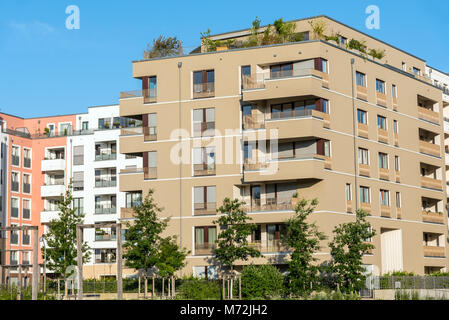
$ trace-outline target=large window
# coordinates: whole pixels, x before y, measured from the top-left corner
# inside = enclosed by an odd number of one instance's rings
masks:
[[[215,174],[215,147],[208,147],[204,148],[194,148],[193,151],[194,175],[202,175]]]
[[[20,147],[16,146],[12,146],[11,149],[12,165],[15,166],[20,166]]]
[[[215,90],[215,77],[214,70],[204,70],[200,71],[193,72],[193,98],[201,98],[214,96]]]
[[[84,198],[74,198],[73,201],[73,208],[77,210],[76,211],[75,214],[78,215],[84,214]]]
[[[199,109],[193,110],[193,126],[194,136],[210,136],[214,135],[215,131],[215,108],[205,108],[203,109]]]
[[[362,73],[357,71],[356,74],[356,83],[357,85],[362,87],[366,87],[366,75]]]
[[[19,199],[17,198],[11,198],[11,218],[19,219]]]
[[[12,172],[11,175],[11,191],[15,192],[19,192],[20,190],[20,176],[18,172]]]
[[[393,98],[397,98],[398,97],[397,92],[397,86],[394,84],[392,84],[392,96]]]
[[[194,208],[195,214],[215,214],[216,210],[216,186],[203,186],[201,187],[194,187]]]
[[[30,194],[31,194],[31,175],[29,174],[23,174],[23,193]]]
[[[116,249],[95,249],[95,263],[115,263],[116,261]]]
[[[365,124],[366,126],[367,122],[367,112],[363,110],[359,109],[357,109],[357,119],[358,123]]]
[[[360,198],[360,202],[363,203],[370,203],[370,192],[369,188],[364,186],[360,186],[359,190]]]
[[[84,163],[84,145],[80,145],[82,146],[76,146],[74,147],[73,164],[76,165],[83,165]]]
[[[358,151],[358,158],[359,164],[369,165],[369,154],[368,150],[363,148],[359,148]]]
[[[380,190],[380,205],[383,206],[390,206],[389,193],[389,191],[387,190]]]
[[[377,122],[378,128],[383,130],[387,130],[386,118],[382,116],[378,115],[377,118]]]
[[[352,191],[351,184],[346,184],[345,192],[346,196],[346,200],[349,201],[353,200],[352,199]]]
[[[388,155],[385,153],[379,152],[378,156],[379,160],[379,168],[386,169],[388,169]]]
[[[376,79],[376,91],[379,93],[385,94],[385,82],[379,79]]]
[[[73,187],[74,191],[80,191],[84,190],[84,172],[82,171],[80,172],[74,172],[73,175]]]
[[[207,227],[196,227],[195,230],[195,253],[198,254],[210,254],[212,250],[215,246],[215,243],[217,239],[217,230],[215,226],[211,226]]]
[[[126,193],[126,208],[131,208],[139,206],[142,204],[142,193],[140,192],[130,192]]]

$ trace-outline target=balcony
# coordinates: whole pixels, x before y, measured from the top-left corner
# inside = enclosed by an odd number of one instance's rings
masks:
[[[157,127],[143,127],[144,141],[156,141],[157,139]]]
[[[150,168],[143,168],[144,175],[144,179],[147,180],[157,179],[157,167],[152,167]]]
[[[264,242],[263,244],[261,240],[257,240],[259,241],[254,241],[251,243],[249,243],[250,246],[257,249],[262,253],[273,253],[284,252],[288,252],[288,248],[283,245],[280,240],[268,241]]]
[[[251,83],[251,86],[246,86],[244,81],[244,86],[242,91],[243,101],[252,101],[272,99],[311,95],[320,96],[322,88],[328,86],[328,75],[313,69],[302,69],[291,71],[291,76],[278,77],[273,73],[269,79],[269,73],[265,74],[260,73],[251,76],[247,83]]]
[[[117,211],[116,207],[105,206],[101,206],[97,205],[95,207],[95,214],[99,215],[104,214],[116,214],[117,212]]]
[[[386,96],[386,94],[380,92],[376,92],[376,99],[377,105],[384,107],[388,106],[387,105]]]
[[[356,96],[357,98],[362,100],[367,101],[368,99],[367,87],[362,86],[358,85],[357,84],[356,91]]]
[[[263,116],[258,117],[245,115],[243,118],[243,129],[246,130],[251,130],[264,129],[265,127],[265,121],[263,117]]]
[[[435,144],[420,140],[419,143],[419,151],[422,153],[438,157],[442,157],[441,156],[440,146]]]
[[[365,176],[369,177],[370,175],[370,166],[368,165],[359,163],[359,175],[364,176]]]
[[[421,176],[421,186],[425,188],[438,190],[442,190],[442,181],[437,179]]]
[[[143,103],[145,104],[149,103],[153,103],[157,102],[156,90],[154,89],[145,89],[141,90],[137,90],[122,92],[120,94],[120,100],[130,99],[141,98]]]
[[[195,244],[195,255],[210,255],[212,254],[214,249],[216,246],[216,244],[214,243],[205,243],[203,244]]]
[[[424,246],[424,256],[427,257],[437,257],[444,258],[445,256],[445,247],[435,246]]]
[[[193,97],[194,99],[205,98],[214,97],[215,95],[215,83],[213,82],[207,82],[203,83],[193,84]]]
[[[360,123],[358,123],[358,136],[364,138],[368,139],[369,130],[368,129],[368,125]]]
[[[65,194],[65,185],[63,184],[59,184],[61,185],[47,185],[41,186],[41,197],[60,197],[60,196]]]
[[[200,176],[215,175],[216,173],[216,168],[215,163],[207,164],[208,163],[203,163],[201,164],[194,164],[194,169],[193,167],[194,172],[194,176]]]
[[[390,180],[390,173],[388,169],[383,168],[379,168],[379,178],[383,180]]]
[[[95,188],[108,188],[115,187],[117,186],[117,182],[116,177],[111,178],[113,179],[105,179],[97,178],[99,179],[95,181]]]
[[[266,199],[266,204],[261,204],[261,199],[251,201],[251,204],[244,206],[244,212],[265,212],[288,211],[293,211],[295,206],[298,199],[286,198],[284,199]]]
[[[46,224],[50,222],[52,220],[58,219],[60,214],[60,212],[56,209],[47,209],[40,213],[40,222],[44,224]]]
[[[391,210],[390,206],[381,205],[381,217],[390,218],[392,218]]]
[[[388,144],[388,131],[384,130],[380,128],[378,128],[378,141],[384,143]]]
[[[115,153],[103,153],[101,154],[96,154],[95,157],[95,161],[105,161],[116,160],[117,158],[117,154]]]
[[[444,224],[444,217],[442,213],[440,212],[434,212],[422,210],[422,218],[423,222],[433,223],[440,224]]]
[[[117,239],[116,234],[107,234],[109,233],[100,234],[96,232],[95,237],[95,241],[116,241]]]
[[[426,108],[420,107],[418,105],[418,117],[423,120],[439,125],[439,113],[436,112]]]
[[[57,171],[64,171],[65,169],[65,159],[55,159],[51,160],[47,159],[43,159],[41,163],[42,172]]]
[[[217,208],[216,206],[216,202],[212,202],[208,203],[195,203],[194,206],[194,214],[195,216],[208,215],[214,215],[218,212],[216,212]]]
[[[304,111],[296,111],[293,117],[290,112],[287,116],[283,113],[276,113],[272,114],[272,118],[266,120],[265,126],[268,132],[271,130],[278,130],[278,139],[284,139],[302,137],[315,137],[324,138],[324,132],[323,128],[330,128],[330,118],[329,114],[314,110],[306,110]]]
[[[265,163],[265,168],[258,170],[251,171],[244,167],[244,178],[245,182],[281,181],[284,180],[309,179],[316,179],[321,180],[324,178],[325,172],[324,172],[326,161],[325,157],[314,154],[312,155],[301,155],[295,158],[290,158],[275,160],[270,160]]]

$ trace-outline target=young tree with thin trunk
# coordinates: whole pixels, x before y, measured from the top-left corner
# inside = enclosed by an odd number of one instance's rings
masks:
[[[247,261],[251,257],[260,257],[261,255],[259,250],[249,245],[248,238],[257,227],[255,226],[257,225],[247,222],[252,220],[242,208],[245,203],[238,200],[239,199],[232,200],[225,198],[222,206],[216,211],[222,214],[222,216],[212,223],[220,225],[221,232],[218,235],[217,245],[213,252],[217,260],[224,266],[230,269],[231,276],[234,272],[234,265],[237,260]],[[231,278],[230,290],[232,299],[233,278]]]
[[[59,214],[58,218],[50,221],[47,233],[43,235],[47,245],[46,252],[46,265],[48,269],[63,277],[65,282],[65,292],[67,297],[68,289],[67,278],[73,274],[75,268],[68,268],[77,265],[77,248],[76,225],[83,223],[84,215],[77,213],[77,209],[73,208],[72,185],[71,181],[64,195],[61,196],[58,206]],[[90,256],[90,249],[84,241],[81,248],[83,255],[82,259],[83,263],[89,262]]]
[[[362,289],[366,278],[362,262],[362,257],[371,251],[375,247],[367,241],[376,235],[376,231],[371,229],[371,224],[366,221],[367,213],[361,209],[356,212],[356,221],[342,224],[336,226],[333,232],[334,238],[329,245],[331,252],[332,259],[329,268],[333,276],[335,283],[342,292],[353,292]]]
[[[315,209],[318,204],[318,200],[316,199],[309,201],[305,199],[301,199],[297,204],[295,208],[295,215],[285,222],[285,233],[281,239],[282,243],[291,250],[290,259],[288,263],[288,273],[289,289],[292,294],[304,297],[308,297],[312,291],[319,286],[319,274],[320,268],[316,263],[316,259],[313,254],[319,251],[321,247],[320,242],[326,239],[324,233],[320,232],[318,228],[314,222],[309,222],[308,219]]]

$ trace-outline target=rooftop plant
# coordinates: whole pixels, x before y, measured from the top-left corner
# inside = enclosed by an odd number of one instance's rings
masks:
[[[177,37],[169,37],[167,38],[161,35],[157,39],[153,39],[152,45],[148,44],[147,48],[144,52],[144,58],[147,59],[163,57],[175,55],[182,53],[182,46],[181,41],[178,40]]]

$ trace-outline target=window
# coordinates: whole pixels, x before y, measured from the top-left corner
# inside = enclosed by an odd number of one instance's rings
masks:
[[[17,198],[11,198],[11,218],[19,219],[19,199]]]
[[[80,215],[84,213],[84,198],[74,198],[73,201],[73,208],[77,210],[76,211],[75,214],[79,216]]]
[[[84,163],[84,145],[80,145],[82,146],[75,146],[74,149],[73,164],[76,165],[83,165]]]
[[[14,266],[18,265],[18,261],[19,253],[18,251],[11,251],[10,254],[10,265],[14,265]],[[18,237],[17,238],[18,240]]]
[[[394,134],[398,134],[398,122],[397,120],[393,120],[393,130]]]
[[[378,128],[383,130],[387,130],[386,119],[385,117],[378,115],[377,118],[377,122]]]
[[[347,38],[342,36],[339,36],[341,46],[345,47],[345,46],[347,42]]]
[[[389,193],[389,191],[387,190],[380,190],[380,205],[383,206],[390,206]]]
[[[242,66],[241,68],[242,88],[247,87],[249,84],[251,80],[251,66],[249,65],[245,66]]]
[[[87,121],[83,121],[82,124],[82,131],[87,131],[89,128],[89,122]]]
[[[351,201],[352,199],[352,191],[351,184],[346,184],[345,193],[346,191],[346,199],[347,201]]]
[[[286,64],[274,65],[270,66],[271,79],[281,78],[285,77],[289,77],[293,75],[293,63],[288,63]]]
[[[396,85],[393,84],[392,87],[392,96],[393,98],[397,98],[398,97],[397,93],[397,89]]]
[[[20,188],[20,177],[18,172],[12,172],[11,175],[11,191],[15,192],[19,192]]]
[[[157,140],[157,113],[153,113],[146,115],[148,118],[147,124],[148,128],[144,128],[145,132],[145,138],[147,141],[150,140]]]
[[[102,118],[98,119],[98,129],[109,129],[111,126],[111,118]]]
[[[378,157],[379,155],[379,168],[386,169],[388,169],[388,155],[385,153],[379,152]]]
[[[20,166],[20,147],[16,146],[12,146],[11,150],[12,154],[12,165],[15,166]]]
[[[194,98],[198,98],[209,97],[214,96],[215,86],[214,87],[215,79],[214,70],[204,70],[200,71],[193,72],[193,87],[194,85],[193,96]]]
[[[357,119],[358,123],[365,124],[366,126],[367,122],[367,112],[363,110],[359,109],[357,109]]]
[[[158,155],[157,151],[149,151],[151,152],[144,153],[143,166],[144,164],[144,179],[148,180],[149,179],[156,179],[157,177],[157,161]]]
[[[23,174],[23,193],[30,194],[31,192],[31,178],[30,174]]]
[[[22,202],[22,218],[26,220],[31,220],[31,201],[28,199],[23,199]]]
[[[397,208],[401,208],[401,194],[400,192],[396,192],[396,206]]]
[[[328,73],[328,61],[324,59],[321,59],[321,71],[324,73]]]
[[[368,150],[363,148],[359,148],[358,151],[359,164],[369,165],[369,154]]]
[[[26,168],[31,168],[31,149],[25,148],[23,150],[23,167]]]
[[[395,156],[394,164],[395,168],[395,171],[400,171],[400,167],[399,163],[400,165],[399,160],[399,156]]]
[[[376,91],[379,93],[385,94],[385,82],[381,80],[377,79],[376,80]]]
[[[73,187],[74,191],[80,191],[84,190],[84,172],[82,171],[80,172],[74,172],[73,175]]]
[[[22,264],[25,265],[30,265],[30,252],[22,252]],[[29,235],[28,236],[29,238]],[[28,244],[29,246],[29,243]]]
[[[112,241],[116,240],[117,233],[116,231],[116,227],[110,227],[108,228],[96,228],[95,231],[95,241]],[[109,222],[112,223],[116,223],[113,221]]]
[[[127,193],[126,194],[126,208],[132,208],[138,206],[140,206],[142,203],[142,193],[140,192],[129,192]]]
[[[215,147],[209,147],[205,148],[193,148],[193,154],[194,174],[196,175],[200,175],[215,174]]]
[[[205,108],[203,109],[199,109],[193,110],[193,126],[194,136],[209,136],[214,135],[215,123],[215,108]]]
[[[369,188],[364,186],[360,186],[359,190],[360,194],[360,202],[363,203],[370,203],[370,195]]]
[[[95,263],[115,263],[116,261],[116,249],[95,249]]]
[[[143,83],[142,82],[143,90],[143,94],[144,98],[149,98],[149,101],[148,99],[144,99],[145,104],[146,103],[155,101],[154,100],[157,96],[157,78],[156,76],[152,76],[150,77],[145,77],[142,79]]]
[[[421,70],[419,68],[413,67],[413,72],[415,75],[419,75],[420,77],[421,73]]]
[[[356,74],[356,83],[357,85],[362,87],[366,87],[366,78],[365,74],[361,73],[357,71]]]
[[[208,227],[196,227],[195,230],[195,253],[198,254],[209,254],[214,247],[217,239],[217,230],[215,226],[212,226]]]
[[[407,71],[406,63],[404,62],[402,62],[402,69],[403,71]]]
[[[23,230],[22,233],[22,244],[24,245],[28,245],[26,246],[30,245],[30,234],[29,230]],[[28,261],[29,263],[29,260],[25,260]]]
[[[215,214],[216,210],[216,186],[205,186],[203,187],[194,187],[194,208],[195,214]]]

